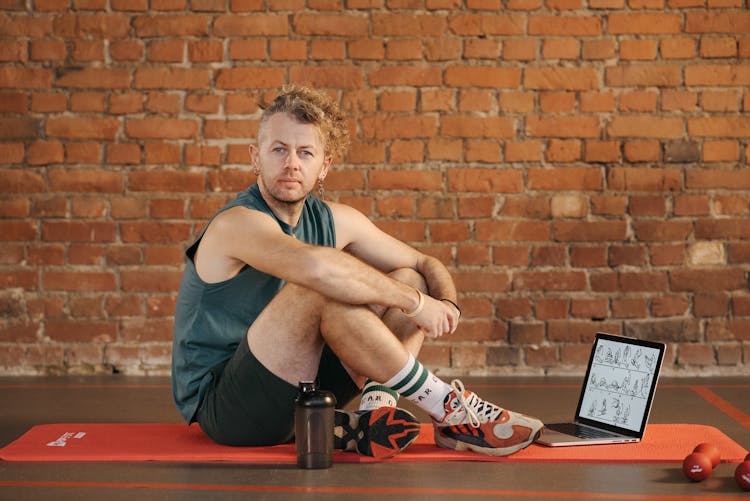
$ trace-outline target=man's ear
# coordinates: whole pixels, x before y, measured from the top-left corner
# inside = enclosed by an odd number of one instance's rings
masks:
[[[327,175],[329,171],[329,169],[333,159],[332,156],[326,156],[324,160],[322,168],[318,178],[320,181],[324,180]]]
[[[248,148],[250,159],[250,163],[256,176],[259,174],[259,158],[258,160],[259,152],[258,147],[254,144],[250,144]]]

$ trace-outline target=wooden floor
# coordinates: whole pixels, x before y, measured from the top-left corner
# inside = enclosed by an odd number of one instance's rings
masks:
[[[288,465],[248,465],[217,463],[22,463],[0,462],[0,500],[16,501],[31,500],[118,500],[295,499],[348,499],[381,500],[390,495],[394,499],[482,499],[493,497],[528,500],[574,499],[629,500],[678,500],[750,499],[750,492],[741,491],[733,479],[735,464],[720,464],[706,481],[694,484],[685,479],[678,463],[635,464],[499,463],[453,461],[444,463],[380,463],[374,464],[338,463],[328,470],[303,471]],[[87,422],[181,422],[172,402],[167,378],[102,377],[30,378],[0,378],[0,446],[5,446],[36,424]],[[696,423],[714,425],[745,448],[750,450],[750,378],[676,379],[661,378],[651,417],[652,423]],[[548,422],[572,418],[581,378],[464,378],[467,387],[487,399],[514,410],[525,412]],[[426,416],[404,404],[426,422]]]

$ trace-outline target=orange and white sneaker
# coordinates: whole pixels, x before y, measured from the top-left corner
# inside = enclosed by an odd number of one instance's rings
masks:
[[[403,409],[392,407],[381,407],[376,409],[352,412],[336,409],[334,415],[334,450],[356,451],[361,455],[381,459],[390,458],[403,450],[417,439],[420,431],[420,423],[414,415]]]
[[[462,381],[454,380],[451,384],[454,389],[445,399],[446,416],[439,422],[433,419],[435,441],[438,446],[455,450],[469,450],[492,456],[504,456],[512,454],[526,447],[538,438],[544,425],[540,420],[501,408],[480,398],[474,393],[465,389]]]

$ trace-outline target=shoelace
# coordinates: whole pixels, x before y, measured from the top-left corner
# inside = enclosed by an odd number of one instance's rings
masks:
[[[469,423],[472,427],[477,428],[483,423],[496,420],[502,412],[501,408],[495,405],[485,401],[472,392],[468,400],[465,395],[466,391],[463,382],[455,378],[450,384],[455,390],[460,404],[466,411],[469,418]]]

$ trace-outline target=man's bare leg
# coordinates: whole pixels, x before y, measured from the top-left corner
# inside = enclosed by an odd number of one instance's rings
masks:
[[[402,338],[396,336],[373,309],[365,306],[354,306],[327,300],[318,294],[294,284],[287,284],[262,313],[248,331],[248,344],[252,353],[267,369],[291,384],[315,378],[324,342],[328,344],[357,382],[357,373],[375,380],[386,380],[404,366],[411,355],[400,338],[413,350],[418,351],[423,335],[408,318],[398,319],[404,314],[385,312],[385,320],[396,328]],[[415,417],[406,411],[392,407],[384,407],[361,414],[336,412],[337,447],[376,457],[388,457],[408,446],[418,435],[419,425]]]

